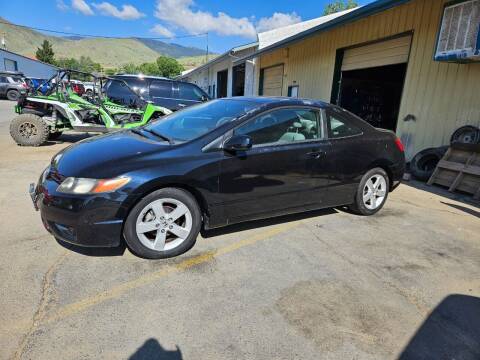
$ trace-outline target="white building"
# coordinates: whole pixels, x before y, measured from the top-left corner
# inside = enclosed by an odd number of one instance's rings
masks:
[[[58,68],[52,65],[33,59],[27,57],[4,49],[0,49],[0,71],[18,71],[23,73],[26,77],[39,78],[45,79],[49,78],[55,74]]]
[[[194,69],[183,72],[177,79],[197,84],[213,98],[236,96],[251,96],[257,93],[258,88],[259,70],[256,66],[256,59],[246,61],[241,59],[256,52],[256,51],[275,44],[292,36],[331,20],[353,10],[353,9],[321,17],[257,34],[257,41],[255,42],[233,48],[210,61]]]

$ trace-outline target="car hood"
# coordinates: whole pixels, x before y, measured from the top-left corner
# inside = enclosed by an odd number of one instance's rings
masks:
[[[148,163],[153,162],[159,153],[170,150],[172,147],[166,142],[156,139],[152,139],[129,130],[127,131],[120,131],[109,134],[86,139],[68,147],[56,155],[52,160],[51,166],[52,170],[62,177],[69,177],[108,178],[120,175],[148,165]]]

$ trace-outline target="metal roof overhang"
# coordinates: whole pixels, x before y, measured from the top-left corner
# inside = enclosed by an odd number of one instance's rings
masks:
[[[235,47],[224,53],[215,58],[196,68],[195,68],[190,72],[184,75],[177,76],[176,79],[182,79],[189,76],[194,73],[201,71],[202,71],[210,66],[215,64],[226,59],[237,52],[250,48],[254,47],[258,45],[258,41],[256,42],[250,43],[243,45]]]
[[[305,38],[316,34],[325,31],[353,22],[372,15],[406,3],[412,0],[377,0],[377,1],[370,3],[342,16],[336,18],[330,21],[299,33],[262,49],[261,49],[254,53],[237,60],[233,63],[238,63],[257,57],[261,55],[300,41]]]

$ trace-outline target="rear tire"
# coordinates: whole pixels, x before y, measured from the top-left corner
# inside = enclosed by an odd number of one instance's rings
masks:
[[[389,189],[390,187],[388,174],[381,168],[373,168],[366,173],[362,178],[355,195],[355,201],[349,208],[355,213],[360,215],[369,216],[378,212],[384,205],[388,197]]]
[[[16,101],[18,100],[20,95],[18,91],[16,90],[9,90],[6,95],[7,99],[12,101]]]
[[[39,146],[43,144],[47,141],[49,134],[49,127],[41,117],[33,114],[21,114],[13,119],[10,125],[10,132],[11,136],[18,145],[23,146]]]
[[[157,259],[173,257],[181,254],[192,248],[200,231],[202,222],[200,209],[195,199],[190,193],[178,188],[165,188],[153,192],[141,199],[130,212],[125,222],[124,229],[124,238],[132,252],[141,257],[149,259]]]

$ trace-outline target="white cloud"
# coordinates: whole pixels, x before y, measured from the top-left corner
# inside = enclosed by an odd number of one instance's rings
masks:
[[[88,4],[83,0],[72,0],[71,4],[72,8],[80,12],[85,15],[94,15],[94,13]]]
[[[275,12],[272,16],[267,18],[265,17],[260,19],[257,24],[256,28],[258,32],[262,32],[267,31],[286,26],[297,23],[301,21],[301,17],[294,12],[290,14],[281,13]]]
[[[57,0],[56,3],[57,10],[58,9],[62,11],[65,11],[69,9],[68,5],[62,0]]]
[[[100,11],[100,13],[106,16],[110,16],[118,18],[124,20],[133,20],[138,19],[146,15],[137,10],[134,6],[125,4],[123,5],[121,10],[115,6],[108,2],[103,2],[101,3],[94,3],[92,4],[96,9]]]
[[[165,27],[159,24],[157,24],[149,30],[153,33],[159,35],[163,37],[170,38],[175,36],[175,34],[171,31]]]
[[[245,17],[239,18],[232,17],[225,13],[220,12],[215,15],[209,12],[194,9],[194,4],[193,0],[157,0],[155,15],[158,18],[170,24],[181,28],[192,34],[196,33],[213,32],[223,36],[234,35],[250,38],[256,37],[256,31],[254,26],[249,19]]]

